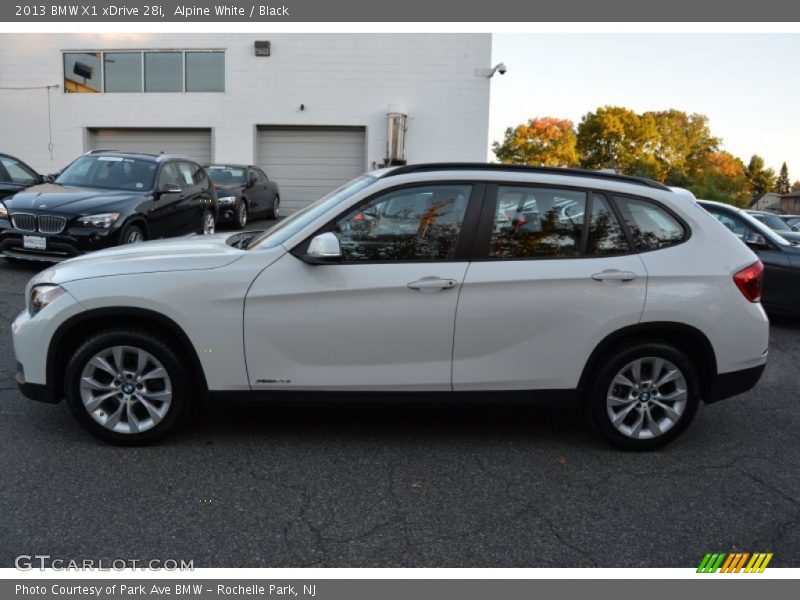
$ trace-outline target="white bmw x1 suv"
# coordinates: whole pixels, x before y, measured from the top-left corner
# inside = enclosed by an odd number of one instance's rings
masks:
[[[65,397],[76,419],[93,434],[112,443],[152,442],[174,428],[200,398],[239,395],[269,399],[316,398],[333,392],[387,399],[410,393],[501,401],[506,397],[581,403],[598,430],[614,445],[634,449],[655,448],[675,438],[691,421],[701,400],[709,403],[752,389],[765,369],[769,323],[759,302],[763,266],[751,251],[697,204],[650,180],[575,170],[475,164],[426,164],[380,170],[355,179],[266,231],[142,243],[68,260],[33,277],[26,290],[27,306],[13,324],[18,383],[26,396],[52,403]]]

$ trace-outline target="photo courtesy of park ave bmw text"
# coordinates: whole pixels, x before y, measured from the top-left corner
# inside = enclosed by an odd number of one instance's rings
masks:
[[[710,3],[634,4],[626,0],[553,4],[419,2],[390,7],[360,0],[259,2],[58,0],[0,6],[0,413],[0,598],[109,599],[137,597],[361,599],[516,598],[538,593],[576,598],[599,593],[673,600],[696,592],[789,597],[800,574],[800,412],[796,407],[800,379],[800,84],[793,75],[800,52],[800,9],[772,0],[755,5],[732,0],[722,13]]]

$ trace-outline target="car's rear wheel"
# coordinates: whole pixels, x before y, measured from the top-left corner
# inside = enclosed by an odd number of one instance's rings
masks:
[[[143,230],[138,225],[130,224],[125,226],[120,236],[121,244],[130,244],[142,242],[146,240]]]
[[[678,348],[662,342],[645,342],[626,348],[621,348],[599,368],[589,393],[587,407],[594,425],[613,445],[626,449],[637,450],[654,449],[672,441],[688,426],[696,412],[700,399],[699,383],[696,371],[688,357]]]
[[[237,229],[243,229],[246,225],[248,221],[248,207],[246,201],[243,199],[241,199],[238,207],[236,216],[235,223]]]
[[[177,353],[163,340],[146,332],[129,329],[112,329],[95,334],[79,347],[68,364],[65,375],[65,388],[68,406],[79,423],[93,435],[108,442],[124,445],[149,443],[161,438],[183,421],[188,409],[189,375],[182,366]]]
[[[266,219],[277,220],[280,216],[280,196],[276,195],[272,205],[268,210],[266,214]]]

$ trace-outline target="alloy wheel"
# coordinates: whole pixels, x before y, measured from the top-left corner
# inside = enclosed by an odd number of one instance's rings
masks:
[[[240,204],[238,212],[238,223],[240,227],[244,227],[247,223],[248,213],[246,204],[242,201]]]
[[[143,234],[137,229],[133,229],[128,233],[125,244],[131,244],[138,243],[143,241]]]
[[[215,232],[215,221],[213,216],[210,212],[206,212],[204,216],[203,221],[203,235],[213,235]]]
[[[668,360],[658,357],[645,357],[634,360],[623,367],[612,380],[606,396],[606,408],[609,420],[615,429],[626,437],[637,439],[651,439],[661,436],[673,427],[682,417],[687,405],[688,396],[686,378],[679,368]]]
[[[79,385],[81,399],[86,410],[95,421],[105,428],[118,433],[133,434],[144,432],[153,428],[167,415],[172,402],[172,382],[166,370],[158,359],[143,349],[130,346],[114,346],[100,351],[88,361],[82,371]]]

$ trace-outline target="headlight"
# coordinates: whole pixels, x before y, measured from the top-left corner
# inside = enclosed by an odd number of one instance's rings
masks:
[[[0,219],[8,219],[8,211],[4,204],[0,201]]]
[[[78,221],[78,225],[85,227],[101,228],[105,229],[110,228],[119,217],[119,213],[115,212],[105,213],[81,217]]]
[[[43,309],[63,295],[65,291],[62,287],[52,284],[42,284],[34,286],[31,290],[28,302],[28,309],[30,316],[34,316]]]
[[[234,204],[236,200],[236,196],[224,196],[218,197],[218,200],[219,204],[223,205],[227,205]]]

